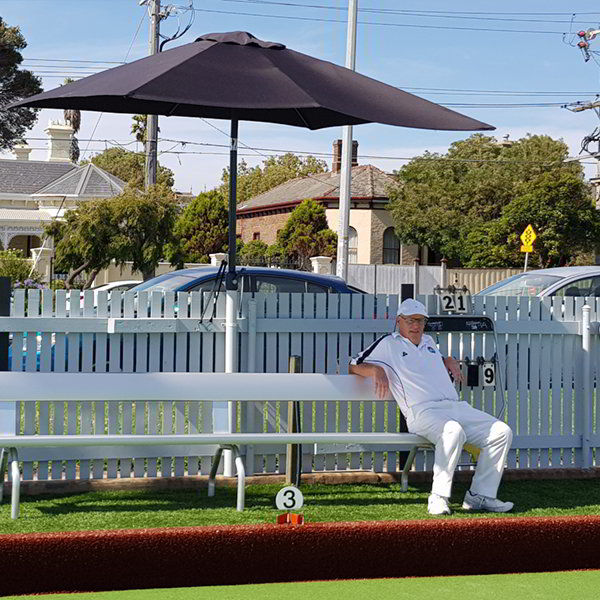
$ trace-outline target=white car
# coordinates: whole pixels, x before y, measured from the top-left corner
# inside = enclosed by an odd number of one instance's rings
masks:
[[[477,293],[477,296],[532,296],[542,297],[557,296],[562,297],[566,296],[579,297],[600,297],[600,265],[595,266],[585,266],[561,267],[533,270],[517,274],[492,285]]]
[[[140,280],[124,280],[120,281],[115,281],[101,285],[88,288],[94,292],[95,299],[97,296],[97,292],[102,291],[112,292],[113,291],[126,291],[139,284],[143,282]]]
[[[107,291],[109,299],[113,291],[123,292],[128,290],[141,283],[141,280],[124,280],[120,281],[116,281],[92,287],[87,290],[82,290],[80,293],[80,305],[83,306],[84,298],[84,291],[93,291],[93,305],[97,307],[98,299],[98,292],[103,291]],[[70,302],[67,298],[66,307],[68,311],[70,308]]]

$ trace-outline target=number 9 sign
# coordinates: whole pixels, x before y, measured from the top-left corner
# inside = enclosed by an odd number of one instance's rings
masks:
[[[496,378],[495,369],[495,364],[492,362],[483,362],[483,386],[485,387],[494,386]]]
[[[293,486],[288,486],[283,488],[277,493],[275,501],[276,507],[280,510],[284,510],[288,511],[298,509],[303,506],[303,496],[300,490]]]

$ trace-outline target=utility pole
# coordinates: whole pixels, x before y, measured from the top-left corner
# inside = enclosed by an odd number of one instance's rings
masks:
[[[146,132],[146,139],[145,186],[146,191],[152,185],[156,184],[157,164],[158,115],[147,115]],[[160,13],[160,0],[148,0],[150,19],[149,42],[149,55],[153,55],[159,53],[159,32],[161,16]]]
[[[348,269],[348,235],[351,192],[352,133],[353,126],[344,126],[342,136],[342,147],[339,200],[339,219],[336,274],[347,281]],[[347,31],[346,68],[355,71],[356,43],[357,11],[358,0],[349,0],[348,9],[348,27]]]
[[[596,208],[600,210],[600,127],[598,127],[589,135],[584,137],[582,141],[582,151],[586,152],[588,155],[596,160],[596,176],[589,179],[594,191],[594,197]],[[592,102],[575,102],[562,106],[572,112],[581,112],[592,109],[600,120],[600,101],[594,101]],[[595,152],[589,146],[594,143],[597,144]],[[567,160],[580,160],[578,158]]]

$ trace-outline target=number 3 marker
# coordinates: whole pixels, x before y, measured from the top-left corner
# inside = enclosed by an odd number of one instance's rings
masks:
[[[276,507],[280,510],[286,510],[288,511],[301,508],[304,502],[302,493],[299,489],[293,486],[288,486],[283,488],[277,493],[275,501]]]

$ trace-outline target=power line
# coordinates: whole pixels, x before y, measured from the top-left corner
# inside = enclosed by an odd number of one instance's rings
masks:
[[[445,88],[414,86],[407,86],[400,84],[394,86],[398,89],[416,91],[431,94],[445,93],[471,95],[471,94],[488,95],[523,96],[564,96],[568,95],[587,96],[594,96],[599,95],[599,91],[565,90],[505,90],[462,88]],[[28,70],[33,70],[37,73],[47,73],[49,74],[54,72],[67,73],[68,71],[59,65],[45,65],[38,68],[35,66],[28,66]],[[53,59],[54,61],[58,62],[62,59]],[[81,73],[73,73],[76,75],[81,75]],[[95,72],[89,72],[87,73],[94,74]],[[87,67],[80,67],[79,68],[84,69]],[[101,70],[96,72],[103,72]]]
[[[132,49],[146,15],[145,11],[139,22],[129,47],[126,54],[124,62],[126,62]],[[94,127],[92,131],[91,137],[93,137],[98,127],[104,113],[101,112],[99,115]],[[81,154],[81,158],[88,151],[89,145],[89,141],[85,150]]]
[[[43,58],[23,57],[24,61],[52,62],[60,62],[81,63],[104,64],[113,64],[120,65],[125,63],[123,62],[115,61],[91,60],[69,59],[51,59]]]
[[[418,159],[427,160],[442,160],[454,162],[504,163],[509,164],[559,164],[565,161],[558,161],[551,163],[539,161],[531,161],[492,159],[456,159],[440,156],[405,156],[360,154],[362,159],[407,161]],[[162,150],[160,154],[187,155],[205,155],[228,156],[229,152],[225,151],[221,152],[217,151],[174,150],[179,144],[183,147],[190,146],[197,146],[228,149],[230,144],[221,144],[209,142],[201,142],[168,138],[159,138],[159,142],[172,144],[169,150]],[[333,152],[326,152],[255,147],[242,144],[247,152],[240,153],[241,156],[253,156],[257,155],[266,158],[288,154],[305,155],[321,158],[330,158],[334,156]],[[86,141],[112,145],[126,150],[125,146],[139,143],[135,140],[121,141],[112,139],[88,138],[79,141]],[[43,141],[48,138],[34,137],[26,137],[26,141]],[[29,146],[33,150],[47,150],[46,147]],[[581,160],[581,164],[596,164],[596,162],[589,162]],[[225,136],[227,132],[222,132]]]
[[[583,159],[579,160],[578,157],[571,157],[562,161],[549,162],[539,161],[529,161],[485,159],[457,159],[441,156],[401,156],[367,155],[360,155],[360,159],[387,160],[391,160],[404,162],[416,160],[428,160],[467,163],[530,164],[548,165],[548,166],[561,164],[571,160],[578,159],[579,164],[596,165],[596,161],[587,161]],[[259,155],[265,158],[280,156],[291,153],[301,155],[308,155],[316,157],[330,158],[334,157],[332,153],[287,150],[266,150],[266,153]],[[205,151],[166,150],[160,152],[160,154],[181,155],[186,155],[229,156],[229,152]],[[247,157],[255,157],[256,153],[246,152],[238,152],[238,156]],[[47,150],[47,147],[29,146],[33,150]],[[248,150],[256,150],[249,146]]]
[[[564,90],[560,91],[544,90],[531,91],[525,90],[497,90],[465,88],[442,88],[428,87],[406,86],[400,84],[395,86],[399,89],[415,91],[430,95],[480,95],[503,96],[523,96],[534,97],[557,96],[595,96],[599,95],[599,91],[583,91],[579,90],[571,91]],[[58,65],[50,65],[41,67],[27,66],[29,70],[46,77],[54,76],[58,77],[63,76],[77,76],[94,74],[103,71],[89,71],[81,73],[72,73]],[[79,67],[84,69],[87,67]]]
[[[580,24],[587,24],[587,21],[580,21],[576,22],[570,19],[564,20],[531,19],[498,17],[488,16],[493,14],[500,15],[504,14],[509,15],[520,15],[537,16],[538,13],[499,13],[456,11],[441,11],[398,9],[372,8],[358,8],[358,13],[365,13],[390,15],[396,15],[413,17],[456,19],[511,22],[535,22],[559,24],[561,23]],[[299,8],[307,8],[347,12],[347,8],[340,6],[331,6],[315,4],[305,4],[294,2],[289,2],[262,0],[222,0],[228,2],[243,3],[248,4],[271,5]],[[574,16],[573,13],[557,13],[553,16]],[[592,14],[600,14],[600,13],[589,13]],[[538,14],[545,15],[545,13]]]
[[[387,27],[391,27],[446,30],[477,31],[508,33],[544,34],[559,35],[565,35],[566,32],[562,31],[533,30],[517,29],[484,28],[452,26],[410,24],[383,22],[360,21],[359,19],[358,24],[363,25],[369,25]],[[194,8],[193,10],[206,13],[256,17],[302,21],[323,22],[348,24],[345,19],[328,19],[312,17],[289,16],[258,13],[252,13],[236,11],[229,11],[199,8]]]

